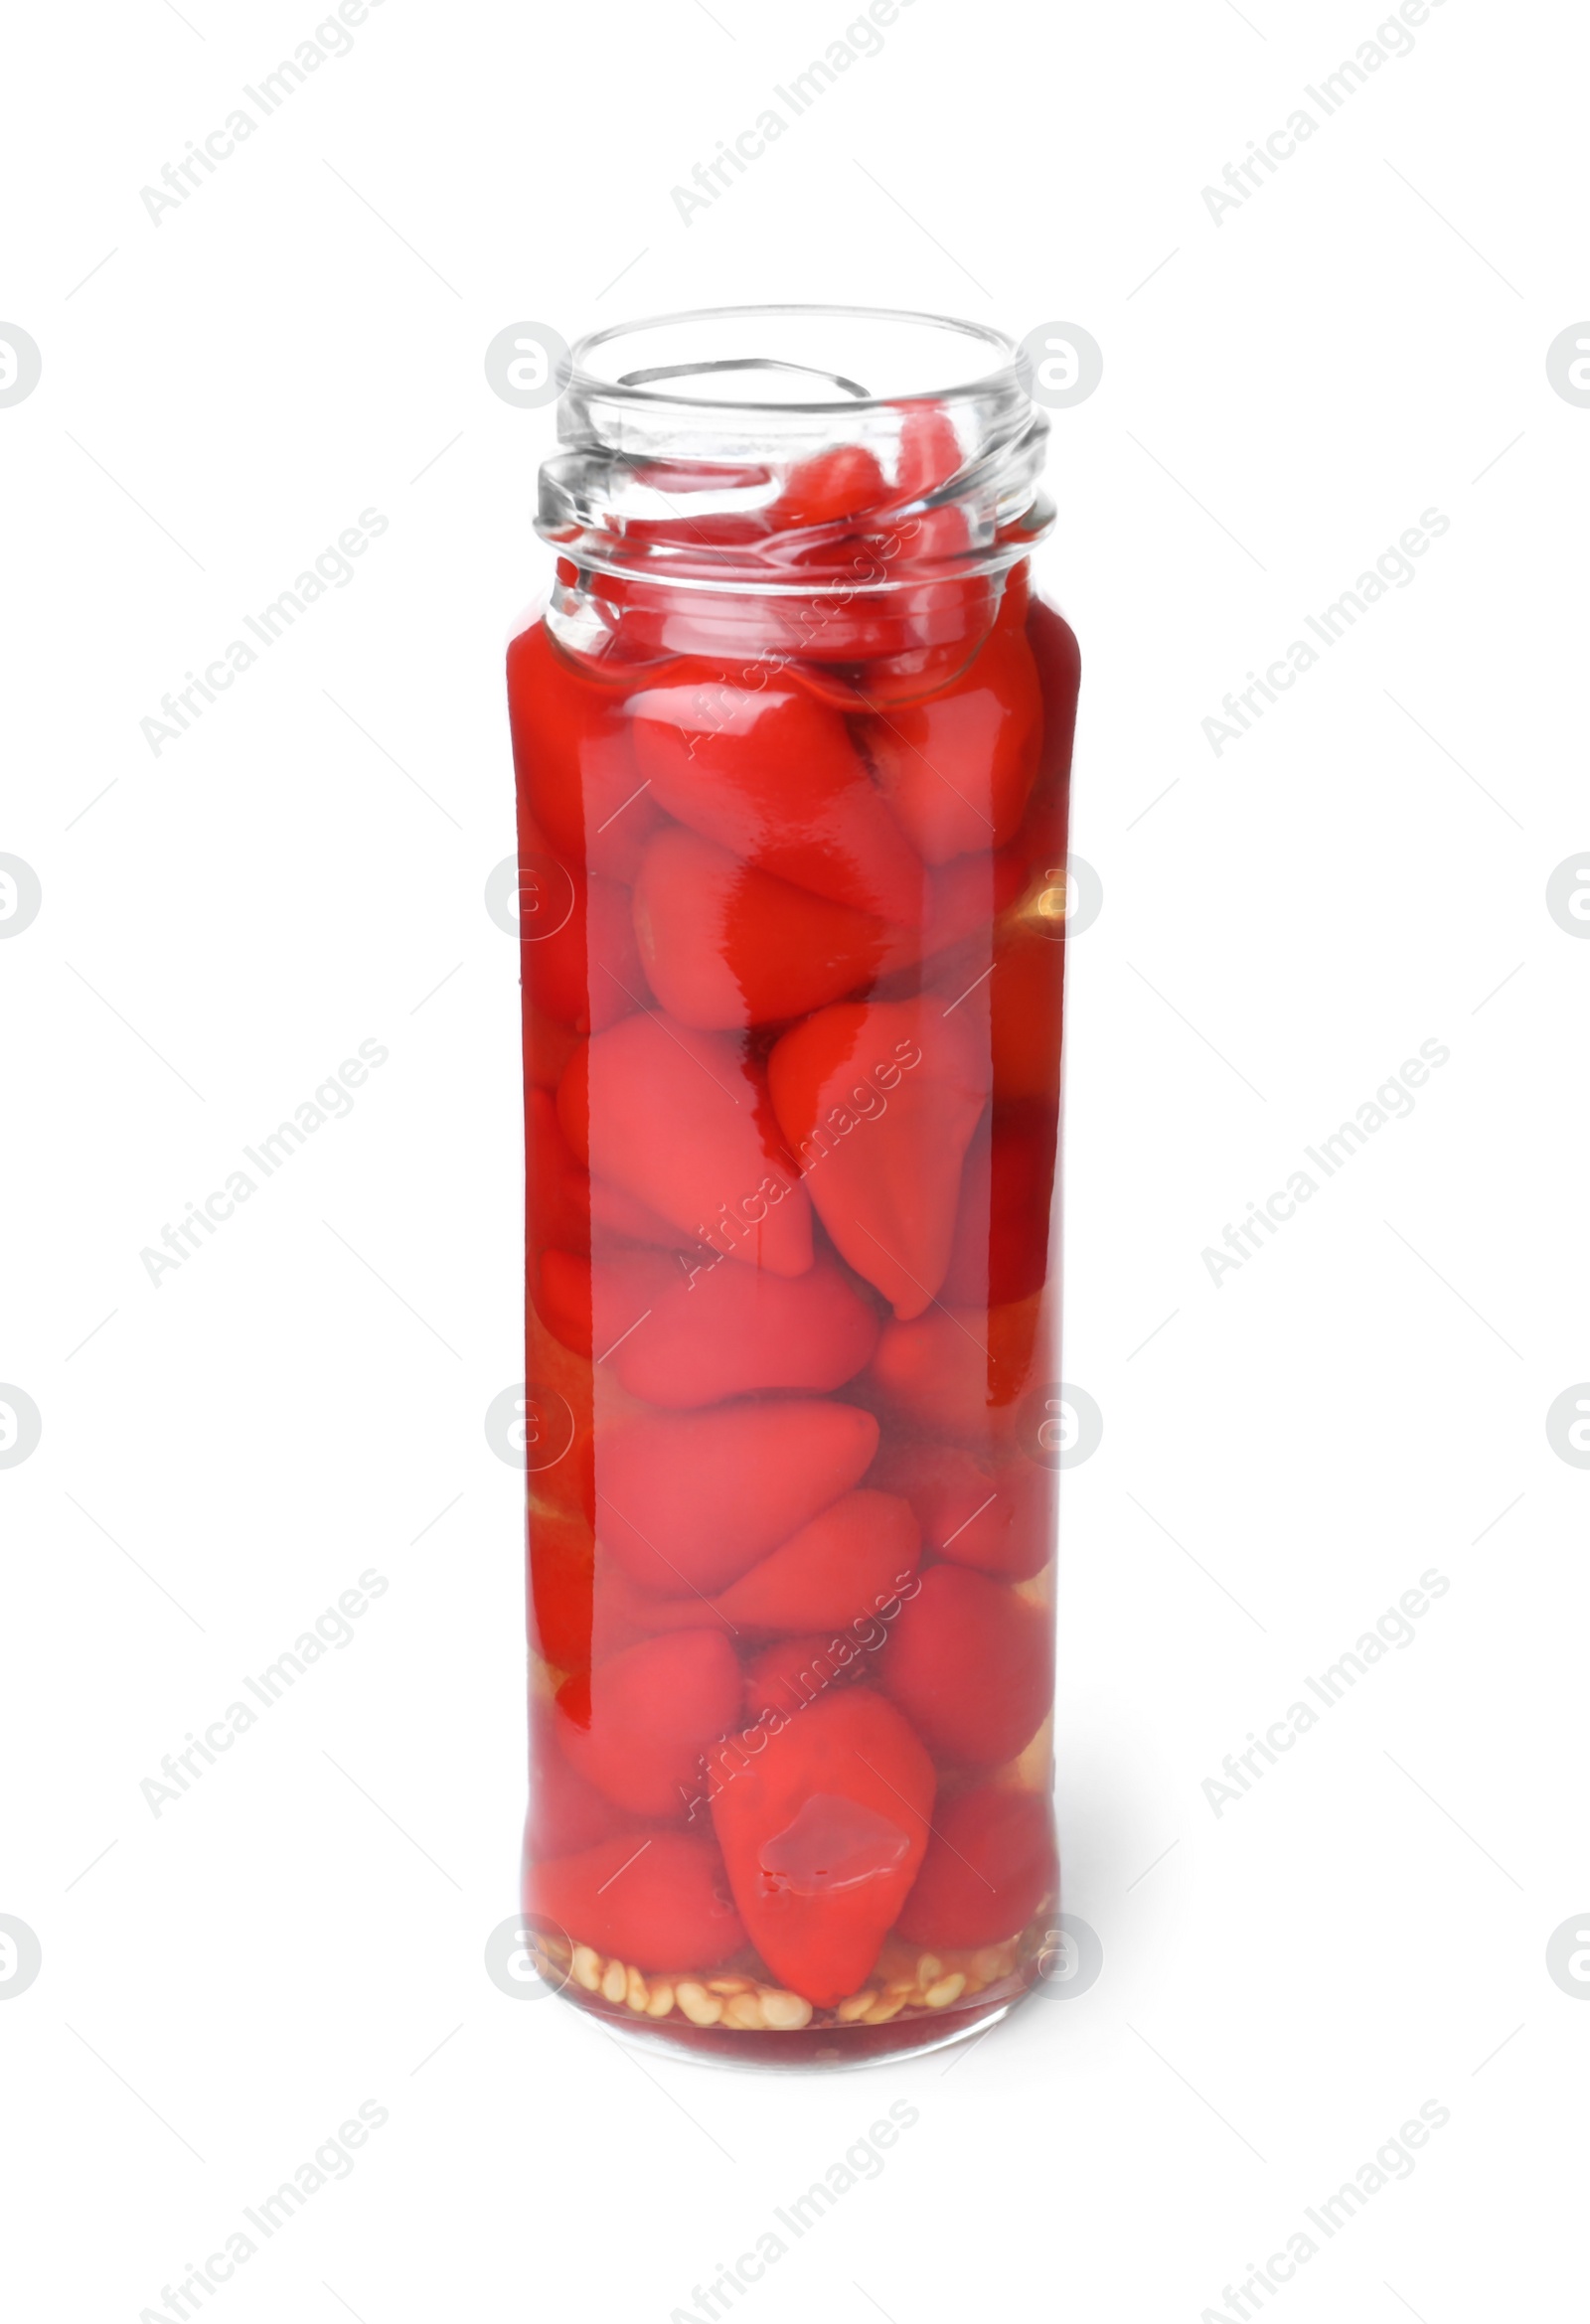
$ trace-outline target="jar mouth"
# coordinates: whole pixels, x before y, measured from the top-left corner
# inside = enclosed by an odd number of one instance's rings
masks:
[[[571,404],[612,401],[695,411],[824,415],[914,401],[952,402],[980,396],[1001,399],[1013,392],[1027,399],[1017,342],[996,328],[924,311],[792,303],[769,303],[686,310],[606,327],[575,343],[565,396]],[[720,379],[725,387],[757,374],[824,379],[838,393],[718,393],[662,387],[663,379]],[[755,335],[770,350],[765,356],[712,352],[738,334]],[[834,364],[813,363],[773,350],[798,346],[807,356],[823,349],[837,356]],[[984,365],[967,376],[955,357],[969,361],[975,348]],[[635,366],[629,357],[648,353],[663,360]],[[937,368],[961,374],[937,380],[923,375]],[[875,377],[874,386],[853,376],[863,369]]]
[[[854,594],[993,574],[1027,554],[1051,521],[1036,492],[1047,422],[1032,400],[1025,355],[997,328],[930,313],[831,305],[767,304],[692,310],[607,327],[577,342],[557,413],[562,452],[542,467],[538,531],[579,567],[690,589]],[[841,511],[791,487],[827,458],[876,482]]]

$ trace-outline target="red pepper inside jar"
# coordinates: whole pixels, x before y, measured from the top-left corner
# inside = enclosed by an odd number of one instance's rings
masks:
[[[527,1146],[527,1396],[544,1429],[529,1509],[532,1776],[523,1908],[544,1975],[576,2003],[638,2034],[753,2063],[848,2062],[941,2045],[1000,2017],[1033,1984],[1059,1907],[1051,1791],[1055,1479],[1039,1427],[1057,1366],[1057,1154],[1068,780],[1079,659],[1068,625],[1032,590],[1028,557],[1051,519],[1035,488],[1046,426],[1001,334],[932,316],[754,307],[624,326],[581,343],[559,411],[562,450],[543,469],[539,529],[558,553],[550,602],[507,655],[521,857]]]

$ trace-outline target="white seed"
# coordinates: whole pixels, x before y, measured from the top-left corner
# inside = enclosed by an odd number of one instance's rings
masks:
[[[965,1974],[954,1972],[939,1979],[924,1992],[923,1997],[926,2006],[935,2010],[944,2008],[961,1996],[966,1984]]]
[[[652,1985],[646,2007],[648,2016],[655,2018],[662,2018],[670,2014],[674,2006],[675,1992],[672,1983],[663,1981]]]
[[[920,1956],[916,1965],[915,1983],[921,1988],[925,1989],[935,1983],[944,1973],[944,1962],[933,1953],[925,1952]]]
[[[763,1989],[759,1995],[762,2016],[766,2026],[779,2030],[800,2030],[809,2023],[813,2014],[812,2004],[802,1997],[786,1991]]]
[[[710,1992],[700,1983],[693,1981],[683,1981],[676,1988],[676,1999],[679,2007],[690,2021],[701,2028],[716,2025],[723,2017],[724,2003],[718,1996]]]
[[[977,1974],[988,1982],[994,1982],[1007,1975],[1014,1966],[1015,1945],[1007,1942],[983,1947],[973,1955],[973,1967]]]
[[[755,1991],[736,1993],[728,1999],[724,2014],[724,2023],[739,2030],[762,2030],[765,2026],[761,2003]]]
[[[587,1991],[596,1992],[601,1987],[602,1963],[599,1955],[591,1947],[581,1944],[575,1944],[572,1952],[571,1967],[574,1980]]]
[[[906,1995],[902,1993],[898,1995],[891,1995],[875,2001],[863,2017],[862,2022],[869,2025],[876,2025],[888,2022],[905,2006]]]
[[[876,2002],[877,1994],[874,1989],[868,1989],[843,1999],[837,2006],[836,2014],[841,2023],[851,2023],[864,2018],[867,2012]]]
[[[601,1978],[600,1989],[602,1996],[610,2002],[617,2003],[625,2000],[627,1989],[627,1973],[624,1963],[614,1958],[608,1964]]]
[[[743,1976],[727,1975],[707,1980],[708,1990],[726,1997],[755,1990],[754,1980]]]
[[[644,1977],[638,1969],[632,1966],[627,1971],[625,1999],[627,2006],[637,2013],[646,2013],[649,2003],[649,1991]]]

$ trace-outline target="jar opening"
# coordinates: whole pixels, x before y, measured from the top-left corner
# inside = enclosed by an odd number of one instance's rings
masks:
[[[740,413],[803,411],[817,416],[861,402],[887,403],[930,397],[937,401],[1020,392],[1017,347],[998,329],[927,313],[814,305],[749,305],[684,312],[609,327],[577,343],[567,401],[615,399],[737,408]]]
[[[578,343],[557,418],[564,451],[543,466],[538,530],[578,567],[689,589],[810,593],[879,591],[998,572],[1028,552],[1050,519],[1035,490],[1047,423],[1032,402],[1018,347],[999,330],[930,314],[823,306],[747,306],[698,311],[608,327]]]

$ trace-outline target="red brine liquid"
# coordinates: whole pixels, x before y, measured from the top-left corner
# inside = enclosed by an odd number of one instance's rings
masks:
[[[689,474],[669,475],[665,579],[560,564],[552,607],[510,646],[508,682],[518,787],[526,1104],[532,1782],[523,1904],[547,1975],[575,2001],[639,2032],[759,2062],[858,2059],[946,2040],[1005,2009],[1031,1984],[1058,1906],[1050,1787],[1056,1479],[1043,1419],[1058,1371],[1055,1208],[1068,777],[1079,661],[1065,621],[1032,594],[1024,557],[993,571],[950,570],[959,510],[922,505],[961,455],[931,403],[908,414],[892,475],[854,445],[797,464],[755,516],[691,517]],[[764,544],[779,590],[693,588],[690,559],[735,552],[753,575]],[[886,590],[834,586],[862,542],[874,573],[897,556]]]

